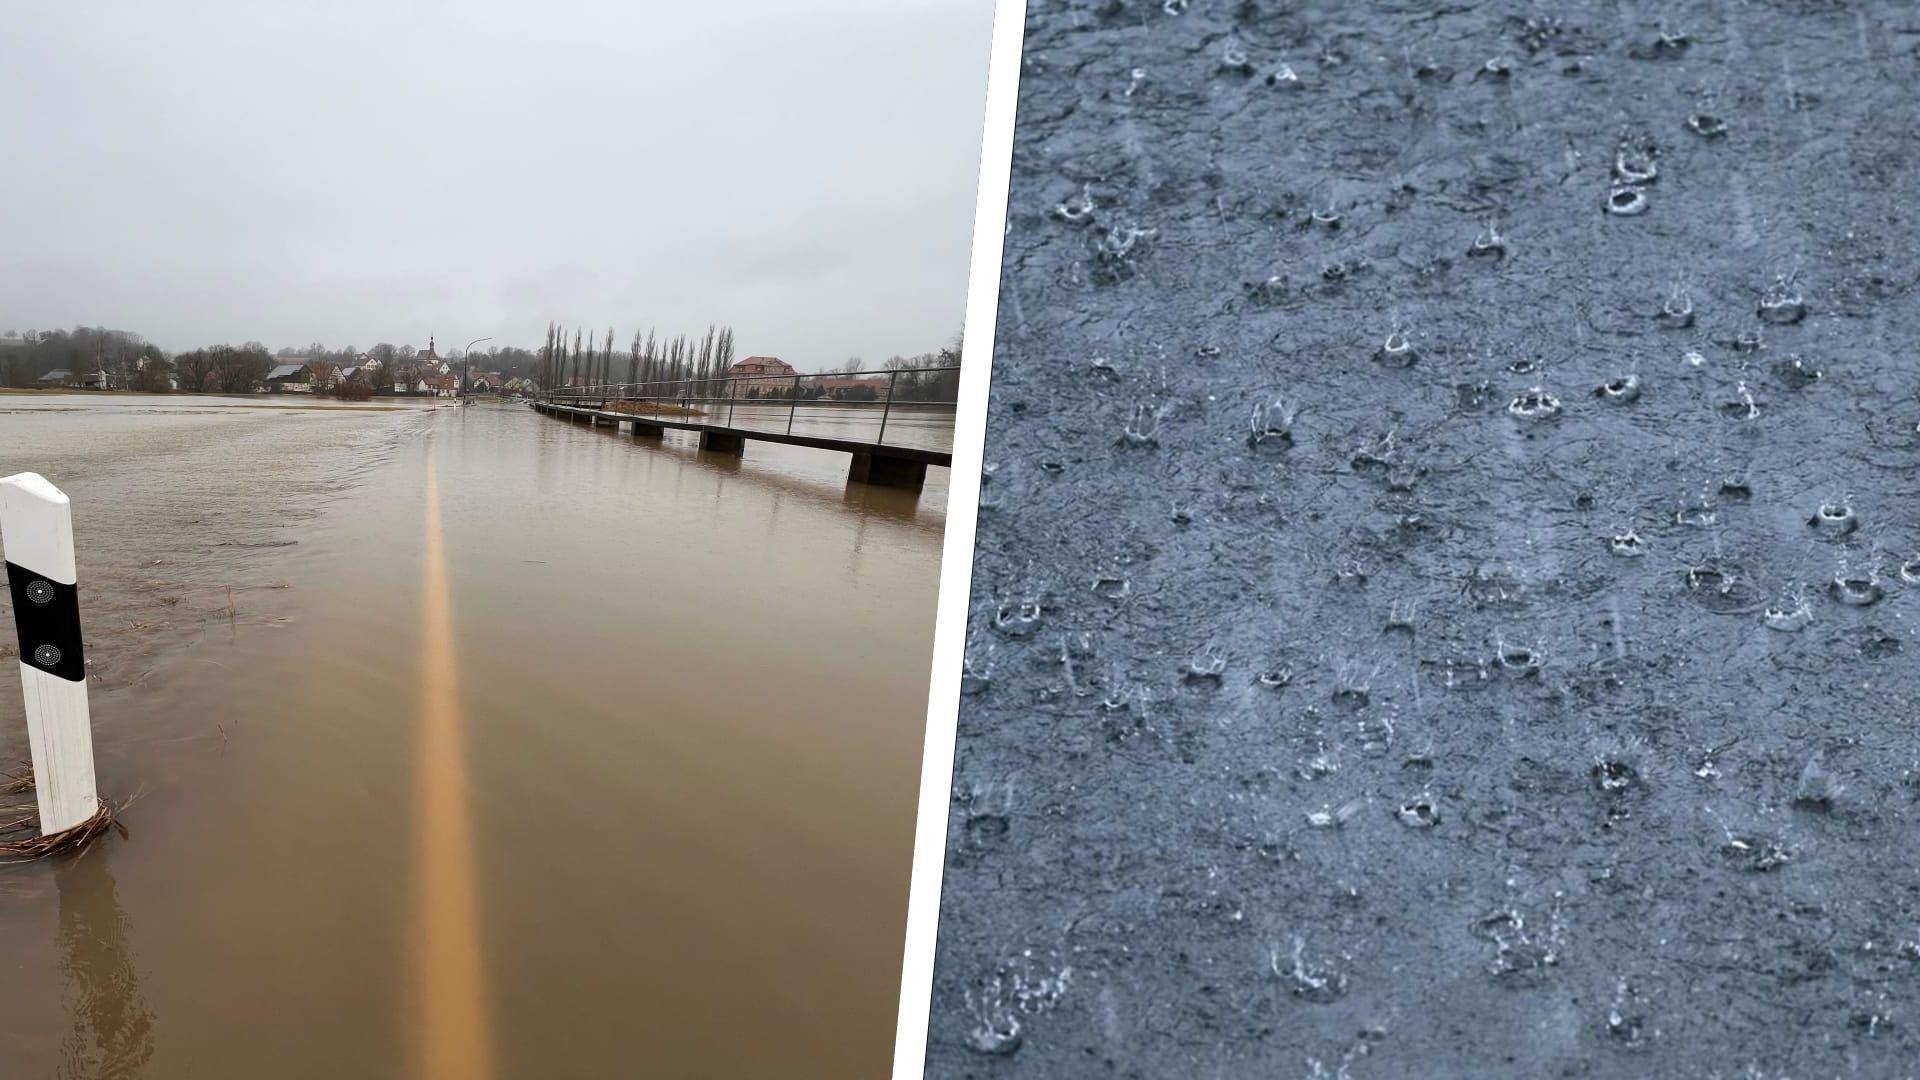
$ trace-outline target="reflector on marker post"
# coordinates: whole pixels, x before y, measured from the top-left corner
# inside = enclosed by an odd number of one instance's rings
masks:
[[[99,811],[80,625],[70,504],[67,496],[37,473],[22,473],[0,479],[0,539],[19,641],[19,658],[36,793],[43,836],[63,831],[90,820]]]

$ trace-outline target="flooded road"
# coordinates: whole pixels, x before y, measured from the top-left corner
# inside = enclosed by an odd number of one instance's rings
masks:
[[[127,828],[75,861],[0,868],[0,1054],[18,1076],[350,1076],[875,1075],[887,1066],[947,477],[936,468],[922,493],[846,485],[844,455],[755,442],[743,458],[698,454],[683,433],[655,443],[548,420],[520,407],[340,406],[317,401],[77,396],[0,398],[0,473],[37,469],[73,496],[102,792],[133,801]],[[0,664],[0,762],[26,758],[15,667]]]

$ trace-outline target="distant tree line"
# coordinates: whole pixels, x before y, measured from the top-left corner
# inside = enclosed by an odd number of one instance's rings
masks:
[[[276,364],[292,361],[327,362],[346,370],[362,364],[364,358],[380,362],[360,380],[377,392],[392,388],[396,370],[417,358],[415,345],[382,342],[363,352],[356,347],[330,348],[320,342],[271,350],[260,342],[212,345],[171,356],[132,331],[80,326],[70,330],[0,332],[0,387],[32,387],[51,371],[67,370],[77,385],[96,373],[110,374],[114,385],[156,392],[174,390],[203,393],[246,393],[256,388]],[[694,397],[715,393],[736,358],[735,334],[731,327],[711,325],[703,335],[662,338],[652,329],[634,332],[622,355],[616,354],[616,331],[611,327],[600,335],[550,322],[539,350],[502,346],[442,358],[459,370],[463,360],[471,373],[496,372],[507,378],[529,378],[542,387],[628,383],[683,382]],[[891,358],[877,369],[902,373],[894,377],[896,398],[952,401],[958,389],[957,372],[931,369],[958,366],[962,342],[957,336],[949,345],[934,352]],[[853,357],[838,369],[844,372],[872,370],[866,362]],[[758,396],[793,396],[790,390],[765,392]],[[818,396],[803,385],[801,396]]]
[[[631,383],[689,381],[697,388],[721,378],[734,362],[735,338],[732,328],[710,325],[703,337],[691,338],[683,334],[662,340],[653,329],[634,332],[624,357],[615,358],[615,328],[609,327],[596,347],[595,338],[576,327],[569,349],[566,327],[550,321],[539,355],[536,382],[543,388],[578,385],[602,385],[620,381]]]
[[[72,330],[12,331],[0,335],[0,385],[11,387],[36,386],[42,377],[56,370],[70,371],[76,384],[95,374],[106,373],[121,385],[137,385],[141,376],[154,379],[162,389],[167,385],[163,368],[148,369],[155,364],[164,365],[165,353],[136,333],[99,327],[79,326]]]
[[[174,372],[182,392],[217,393],[249,393],[269,373],[275,362],[263,343],[249,342],[241,346],[217,345],[180,354],[174,358]]]
[[[958,397],[959,371],[963,349],[963,336],[957,333],[950,343],[935,351],[908,356],[894,356],[874,369],[858,357],[851,358],[839,369],[845,373],[873,370],[897,373],[889,377],[894,399],[904,401],[956,402]],[[863,398],[864,394],[854,392],[844,396]],[[877,387],[873,392],[878,396],[881,392]]]

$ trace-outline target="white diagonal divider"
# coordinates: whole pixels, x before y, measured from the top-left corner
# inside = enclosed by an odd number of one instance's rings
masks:
[[[19,659],[36,792],[43,836],[63,831],[91,819],[99,810],[90,728],[90,718],[77,599],[77,578],[69,497],[38,474],[22,473],[0,479],[0,539],[19,638]]]

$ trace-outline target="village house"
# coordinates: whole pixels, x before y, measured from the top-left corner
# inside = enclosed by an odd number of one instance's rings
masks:
[[[261,381],[270,392],[309,393],[321,393],[331,390],[342,381],[341,368],[332,362],[309,360],[292,356],[273,367]]]
[[[147,356],[141,356],[136,362],[135,369],[137,377],[136,381],[145,388],[149,382],[145,374],[147,372],[149,360]],[[164,378],[166,391],[177,391],[181,388],[178,376],[169,372]]]
[[[445,375],[452,370],[447,362],[438,357],[434,344],[434,339],[430,337],[429,347],[418,351],[414,359],[417,366],[431,368],[434,373]]]
[[[482,372],[471,377],[468,386],[471,393],[497,394],[506,392],[506,385],[507,381],[504,376],[497,372]]]
[[[751,356],[743,359],[733,364],[727,371],[727,378],[790,378],[798,374],[794,368],[776,357],[760,356]]]
[[[312,382],[312,374],[305,360],[294,358],[274,366],[261,381],[270,392],[312,393],[314,389]]]
[[[68,369],[55,369],[39,377],[35,382],[44,387],[62,387],[71,385],[73,381],[72,371]]]

